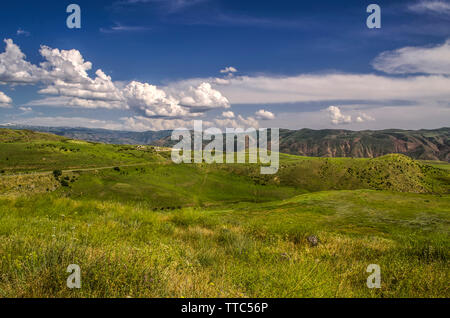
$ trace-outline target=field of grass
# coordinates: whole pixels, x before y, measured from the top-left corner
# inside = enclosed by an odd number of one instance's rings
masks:
[[[246,164],[238,165],[176,165],[169,162],[167,153],[157,153],[148,148],[95,144],[27,132],[17,136],[0,131],[0,197],[0,297],[448,297],[450,229],[449,171],[443,163],[417,162],[404,156],[394,155],[371,159],[331,158],[311,158],[282,155],[280,171],[276,175],[260,176],[258,166]],[[378,264],[381,268],[381,289],[369,289],[366,285],[368,264]],[[78,264],[81,268],[82,288],[67,289],[68,264]],[[51,174],[54,169],[63,169],[61,176]],[[316,247],[310,241],[311,235],[319,239]],[[20,174],[37,171],[41,174]]]

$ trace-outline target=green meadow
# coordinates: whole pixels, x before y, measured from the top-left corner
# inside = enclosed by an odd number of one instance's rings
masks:
[[[0,129],[0,297],[449,297],[450,164],[441,162],[419,162],[402,155],[390,155],[373,159],[333,158],[311,158],[280,154],[280,169],[276,175],[261,175],[257,164],[172,164],[169,152],[160,152],[149,146],[109,145],[68,139],[48,134]],[[81,289],[69,289],[66,285],[68,264],[78,264],[81,269]],[[381,269],[381,288],[370,289],[366,285],[368,264],[378,264]]]

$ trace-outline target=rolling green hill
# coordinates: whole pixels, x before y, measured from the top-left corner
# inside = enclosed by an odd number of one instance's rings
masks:
[[[152,147],[142,147],[122,145],[114,145],[89,142],[78,140],[73,140],[50,134],[28,131],[24,131],[4,129],[0,129],[0,171],[4,174],[12,174],[30,171],[34,172],[44,170],[65,169],[90,168],[106,166],[144,163],[161,161],[166,160],[157,154]]]
[[[0,129],[0,143],[11,143],[18,142],[20,143],[36,141],[61,141],[66,139],[53,134],[37,132],[29,130],[20,130],[4,129]]]
[[[237,174],[250,175],[257,183],[266,184],[275,184],[291,186],[309,191],[365,189],[384,190],[403,192],[428,193],[445,193],[449,191],[450,174],[443,169],[437,167],[422,163],[403,155],[393,154],[371,159],[332,158],[291,157],[281,154],[281,168],[275,177],[268,175],[260,175],[258,170],[253,166],[224,165],[224,169]]]

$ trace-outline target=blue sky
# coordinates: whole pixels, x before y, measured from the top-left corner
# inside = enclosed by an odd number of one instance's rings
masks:
[[[416,129],[448,126],[450,115],[450,2],[446,0],[382,1],[300,1],[138,0],[92,1],[73,0],[69,1],[27,1],[2,3],[0,13],[1,37],[8,40],[0,48],[0,74],[0,122],[52,126],[78,126],[130,130],[156,130],[190,126],[193,119],[203,119],[207,125],[220,127],[251,126],[291,128],[320,128],[371,129],[396,128]],[[66,24],[66,8],[71,2],[81,6],[81,29],[67,29]],[[376,2],[381,8],[381,29],[368,29],[366,6]]]

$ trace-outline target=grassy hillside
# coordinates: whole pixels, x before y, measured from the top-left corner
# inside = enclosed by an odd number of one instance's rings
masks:
[[[434,166],[416,161],[404,155],[394,154],[371,159],[335,158],[321,158],[301,157],[281,154],[281,166],[279,172],[275,175],[260,175],[258,167],[251,165],[224,165],[220,167],[234,174],[250,176],[257,184],[271,185],[275,184],[294,187],[308,191],[315,191],[349,189],[364,189],[387,190],[403,192],[428,193],[449,193],[450,175],[445,168],[450,165],[444,164]]]
[[[33,172],[46,170],[63,169],[71,169],[143,163],[163,161],[163,158],[156,153],[151,147],[141,147],[121,145],[112,145],[89,142],[77,140],[72,140],[54,135],[28,131],[8,130],[0,129],[0,173],[7,174],[12,174],[29,171]]]
[[[363,190],[310,193],[294,197],[288,200],[258,204],[243,203],[222,208],[188,208],[172,210],[152,211],[137,203],[125,203],[51,195],[0,200],[0,297],[278,297],[448,297],[449,196],[441,197]],[[82,289],[70,290],[65,287],[67,264],[78,264],[82,270]],[[368,274],[364,271],[369,264],[380,264],[382,271],[382,289],[368,289],[365,284]],[[312,247],[306,238],[312,235],[319,237],[319,246]]]
[[[42,140],[51,141],[61,141],[65,139],[59,136],[52,134],[46,133],[42,133],[29,130],[20,130],[4,129],[0,129],[0,143],[26,142],[29,142]]]
[[[402,155],[390,155],[373,159],[331,158],[312,158],[281,154],[281,167],[277,175],[260,175],[258,166],[248,164],[212,165],[176,165],[171,163],[169,153],[157,153],[150,148],[98,144],[27,132],[11,133],[3,132],[0,150],[0,216],[0,297],[367,297],[448,297],[450,205],[448,164],[440,162],[418,162]],[[68,264],[79,264],[82,272],[82,289],[70,290],[66,286]],[[382,289],[368,289],[366,267],[370,264],[381,265]],[[317,246],[311,243],[311,235],[318,238]],[[52,172],[61,168],[61,175]]]

